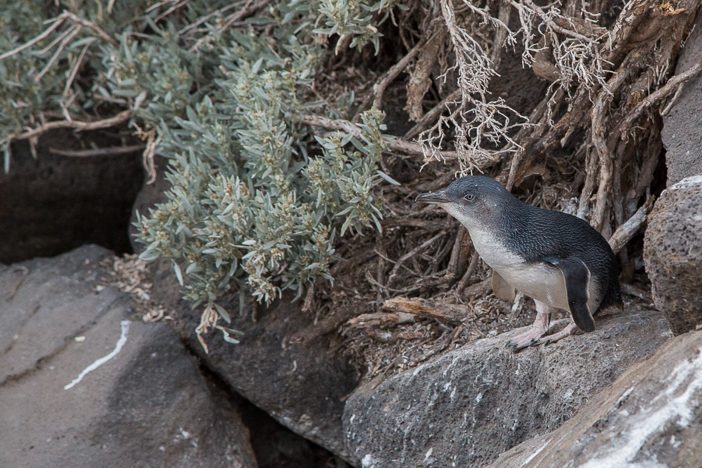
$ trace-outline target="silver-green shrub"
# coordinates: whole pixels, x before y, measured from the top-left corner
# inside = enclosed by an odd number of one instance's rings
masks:
[[[0,141],[9,148],[10,141],[33,124],[40,113],[68,114],[85,121],[124,109],[132,110],[129,131],[155,140],[158,154],[168,157],[167,177],[171,185],[165,202],[138,218],[139,238],[146,246],[142,259],[169,259],[187,298],[193,303],[227,315],[215,302],[228,292],[239,292],[269,303],[289,290],[299,295],[317,279],[331,280],[330,269],[337,237],[371,227],[380,229],[380,207],[373,190],[383,179],[377,168],[382,150],[382,113],[373,110],[362,114],[358,136],[334,132],[316,135],[298,116],[309,113],[335,118],[348,109],[335,109],[311,92],[316,73],[330,50],[319,37],[339,33],[353,38],[353,47],[377,40],[378,34],[371,21],[383,21],[393,6],[385,2],[271,1],[248,18],[234,25],[224,25],[234,10],[229,1],[211,2],[194,0],[169,13],[168,7],[178,2],[162,2],[158,9],[149,7],[154,2],[95,2],[69,1],[71,14],[89,21],[106,34],[83,25],[65,45],[62,41],[78,26],[69,17],[44,40],[0,62],[0,105],[9,110],[0,117]],[[7,24],[0,38],[1,53],[13,50],[47,29],[46,16],[59,15],[61,8],[45,10],[45,2],[37,1],[2,7],[23,27]],[[63,86],[84,49],[80,78],[71,83],[69,97]],[[48,68],[39,83],[19,77],[35,76],[44,66]],[[108,3],[116,9],[107,13]]]

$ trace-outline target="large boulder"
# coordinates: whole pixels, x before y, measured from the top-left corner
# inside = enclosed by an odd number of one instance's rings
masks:
[[[217,466],[256,467],[256,459],[250,444],[248,430],[226,396],[212,388],[200,372],[196,361],[183,346],[174,331],[162,323],[144,323],[133,315],[127,295],[110,288],[96,288],[96,280],[105,273],[99,262],[112,254],[98,247],[84,247],[53,259],[41,259],[0,268],[0,435],[0,466],[44,467],[49,466],[159,466],[206,467]]]
[[[576,415],[557,430],[531,439],[501,455],[494,464],[495,468],[584,466],[588,467],[655,466],[678,467],[699,467],[702,460],[702,346],[702,332],[691,332],[677,337],[666,344],[651,358],[631,367],[612,385],[599,393],[580,409]]]
[[[670,186],[688,177],[702,174],[702,117],[700,113],[702,106],[702,75],[696,75],[685,83],[678,97],[670,111],[663,119],[664,125],[662,133],[663,142],[666,149],[667,186]],[[684,72],[702,61],[702,15],[699,15],[695,26],[686,41],[676,67],[676,75]]]
[[[631,365],[649,356],[671,336],[665,317],[658,311],[640,311],[599,320],[596,332],[566,338],[550,346],[530,348],[516,354],[505,347],[507,341],[516,331],[472,343],[429,362],[380,382],[372,382],[356,390],[348,399],[344,414],[344,428],[348,447],[364,467],[427,466],[479,466],[492,461],[502,452],[533,436],[556,428],[569,418],[597,391],[611,383]]]
[[[59,130],[48,133],[39,139],[36,159],[32,154],[28,143],[24,141],[13,144],[10,171],[6,173],[0,169],[0,231],[2,238],[0,245],[0,262],[11,263],[36,257],[56,255],[87,243],[95,243],[119,252],[130,251],[127,229],[132,204],[143,180],[140,151],[136,149],[126,154],[101,154],[90,149],[93,145],[99,148],[123,149],[121,139],[103,132],[86,132],[79,135],[67,130]],[[93,155],[81,156],[84,147]]]
[[[243,332],[239,344],[228,344],[217,333],[207,337],[208,353],[203,350],[194,332],[199,319],[199,311],[193,311],[183,303],[177,316],[186,318],[182,331],[184,339],[199,356],[204,364],[235,391],[265,411],[287,428],[349,461],[353,461],[353,457],[345,448],[342,427],[342,416],[345,399],[357,385],[358,375],[340,351],[341,339],[334,333],[321,333],[313,315],[301,311],[298,303],[283,300],[271,308],[259,311],[254,319],[250,314],[244,318],[232,312],[232,324],[226,325]],[[177,295],[177,288],[167,289],[160,283],[156,283],[161,292],[169,290]],[[236,311],[239,306],[237,302],[226,308]]]
[[[695,329],[698,324],[702,323],[702,274],[702,175],[685,178],[662,192],[649,218],[644,245],[644,258],[647,272],[651,281],[653,298],[657,308],[666,314],[674,333],[678,334]]]

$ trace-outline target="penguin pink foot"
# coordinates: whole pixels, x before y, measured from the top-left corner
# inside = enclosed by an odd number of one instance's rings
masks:
[[[538,343],[548,330],[550,321],[550,310],[547,305],[539,301],[535,301],[537,311],[537,315],[534,322],[527,331],[512,338],[507,343],[507,347],[511,348],[515,352]]]
[[[577,325],[575,323],[571,323],[560,331],[550,335],[540,337],[533,345],[547,345],[552,344],[564,338],[572,335],[576,333],[578,329]]]

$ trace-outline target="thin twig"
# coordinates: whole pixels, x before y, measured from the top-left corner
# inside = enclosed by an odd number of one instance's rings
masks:
[[[222,26],[217,32],[220,34],[237,22],[251,15],[268,4],[271,0],[259,0],[258,2],[251,4],[249,3],[240,10],[228,17]],[[189,50],[191,52],[198,50],[203,44],[211,39],[211,35],[209,34],[199,39],[195,43]]]
[[[415,322],[415,316],[409,313],[403,312],[377,312],[375,313],[369,313],[360,315],[347,321],[347,325],[356,328],[365,328],[369,327],[374,328],[384,325],[411,323]]]
[[[699,62],[692,67],[684,72],[674,76],[663,86],[642,100],[625,118],[620,125],[621,133],[624,134],[628,132],[632,124],[643,112],[654,104],[677,90],[679,86],[702,71],[702,62]]]
[[[444,236],[447,232],[440,232],[405,254],[397,260],[390,273],[388,277],[388,286],[392,286],[393,283],[398,274],[400,268],[406,261],[415,256],[428,247],[432,245],[435,241]]]
[[[433,108],[426,113],[421,118],[404,136],[405,139],[410,140],[416,137],[432,123],[441,113],[447,109],[447,104],[456,101],[461,95],[461,89],[456,89]]]
[[[82,28],[81,26],[75,26],[71,31],[61,42],[55,52],[50,59],[45,65],[42,69],[34,78],[35,83],[38,83],[42,78],[54,64],[58,59],[61,53],[65,48],[80,32]]]
[[[187,3],[187,0],[181,0],[176,2],[164,12],[160,14],[155,18],[154,22],[158,23],[159,22],[183,6]]]
[[[213,17],[218,16],[225,12],[234,8],[240,7],[242,2],[233,2],[232,4],[225,6],[214,11],[208,14],[201,17],[192,23],[188,25],[179,31],[180,36],[184,35],[194,28],[196,28],[207,21]]]
[[[132,117],[132,110],[125,110],[112,117],[105,119],[90,122],[73,120],[71,121],[66,120],[49,122],[31,130],[13,136],[12,140],[21,140],[35,138],[50,130],[65,128],[71,128],[79,131],[99,129],[113,127],[126,121]]]
[[[626,244],[630,241],[646,221],[647,215],[653,207],[653,197],[651,197],[636,211],[634,215],[629,218],[624,224],[620,225],[608,241],[614,253],[616,254],[623,249]]]
[[[67,150],[49,147],[49,153],[61,156],[85,158],[90,157],[110,156],[115,155],[128,154],[143,150],[146,146],[142,144],[137,145],[121,146],[81,150]]]
[[[607,139],[605,135],[609,134],[605,127],[605,110],[606,104],[612,100],[614,92],[616,92],[628,76],[626,69],[620,68],[608,82],[606,88],[601,90],[592,110],[592,123],[591,138],[599,159],[600,169],[598,188],[596,201],[591,223],[597,230],[601,230],[604,224],[607,211],[608,197],[612,188],[613,164],[613,157],[607,143]]]
[[[564,28],[557,24],[537,5],[530,0],[520,0],[528,7],[546,24],[555,31],[564,35],[572,37],[588,43],[594,42],[594,40],[584,35],[572,30]]]
[[[385,90],[400,74],[419,53],[424,45],[428,41],[420,41],[400,60],[387,71],[378,81],[373,87],[373,93],[374,97],[372,106],[378,109],[382,109],[382,101]]]
[[[34,38],[20,46],[1,55],[0,56],[0,61],[10,57],[19,53],[31,47],[40,42],[46,38],[55,30],[62,25],[66,18],[59,17],[52,25],[43,32]]]
[[[589,211],[590,198],[594,190],[597,173],[597,167],[598,157],[594,151],[590,151],[586,158],[585,171],[586,175],[584,184],[580,195],[577,212],[577,216],[582,219],[586,219]]]
[[[87,43],[83,48],[78,58],[72,68],[70,72],[64,88],[63,97],[65,99],[68,97],[71,87],[77,75],[77,73],[91,44]]]
[[[468,252],[468,245],[466,237],[468,236],[465,226],[459,225],[452,249],[451,254],[447,268],[447,271],[451,272],[455,276],[457,276],[462,263],[464,263]]]
[[[382,306],[383,310],[400,313],[406,313],[421,317],[435,319],[454,324],[458,324],[469,315],[471,310],[469,307],[462,305],[441,303],[421,298],[394,297],[385,301]]]
[[[65,11],[58,18],[65,17],[69,19],[76,24],[85,27],[89,28],[95,32],[100,38],[114,46],[118,46],[118,42],[108,34],[101,28],[92,22],[79,17],[73,13]]]
[[[469,280],[474,274],[477,270],[478,265],[479,261],[479,256],[476,250],[472,256],[468,267],[466,271],[459,282],[456,288],[457,294],[461,294],[465,289]]]

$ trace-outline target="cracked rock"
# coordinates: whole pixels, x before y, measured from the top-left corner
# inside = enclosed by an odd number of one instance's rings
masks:
[[[95,466],[256,467],[256,459],[250,444],[248,430],[226,396],[212,387],[199,371],[198,364],[169,327],[162,323],[144,323],[132,314],[127,297],[114,289],[96,289],[96,281],[101,274],[100,260],[110,255],[109,251],[89,245],[52,259],[39,259],[0,268],[0,415],[0,466],[44,467],[49,466],[91,467]]]

